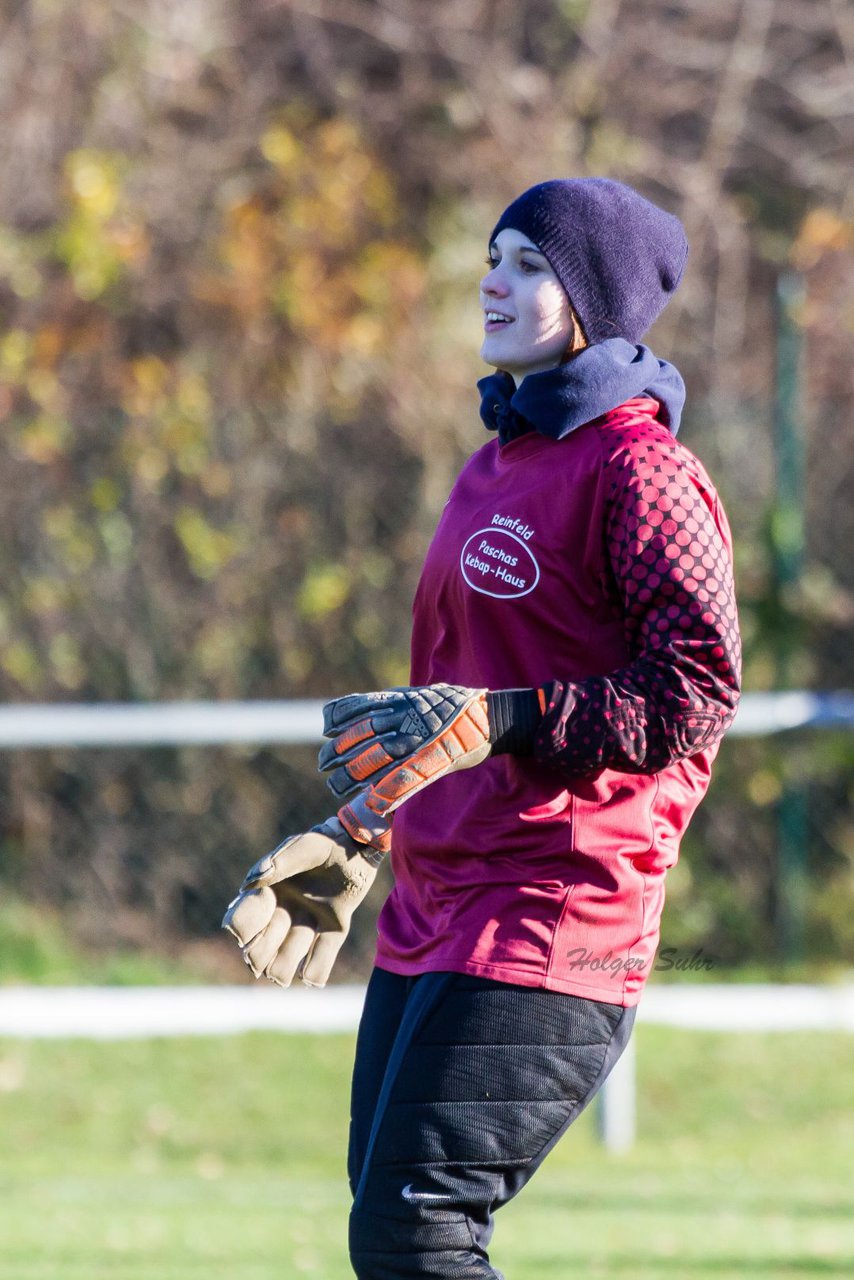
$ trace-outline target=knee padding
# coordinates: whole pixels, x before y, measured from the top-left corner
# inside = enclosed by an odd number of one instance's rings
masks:
[[[350,1259],[358,1280],[407,1280],[426,1277],[442,1277],[457,1280],[494,1280],[499,1274],[489,1264],[482,1251],[474,1242],[467,1218],[464,1214],[432,1208],[427,1212],[417,1209],[396,1219],[354,1208],[350,1218]]]

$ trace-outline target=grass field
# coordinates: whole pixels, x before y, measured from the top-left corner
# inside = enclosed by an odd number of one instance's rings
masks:
[[[237,1276],[244,1280],[345,1279],[347,1196],[344,1167],[351,1038],[260,1035],[117,1043],[0,1041],[0,1277],[4,1280],[189,1280]],[[627,1280],[785,1280],[854,1275],[854,1080],[851,1037],[827,1034],[727,1035],[676,1031],[642,1025],[638,1029],[640,1136],[633,1152],[610,1158],[596,1144],[592,1113],[582,1117],[524,1193],[499,1215],[492,1257],[511,1280],[611,1277]]]

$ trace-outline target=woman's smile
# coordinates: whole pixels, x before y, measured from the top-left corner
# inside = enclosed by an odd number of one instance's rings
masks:
[[[491,309],[486,311],[485,317],[484,328],[486,332],[493,332],[513,322],[513,318]]]

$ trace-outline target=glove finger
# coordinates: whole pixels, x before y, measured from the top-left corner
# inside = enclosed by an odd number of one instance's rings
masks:
[[[346,762],[360,753],[376,737],[372,720],[360,720],[344,733],[323,743],[318,753],[318,769],[324,771]]]
[[[329,857],[331,840],[329,836],[315,830],[290,837],[258,861],[248,872],[241,887],[241,892],[267,885],[275,884],[307,870],[322,866]]]
[[[313,987],[324,987],[328,981],[336,959],[346,937],[346,932],[334,933],[327,932],[318,935],[310,953],[300,968],[299,975],[305,985]]]
[[[326,784],[338,801],[353,795],[362,789],[363,784],[355,782],[345,768],[340,768],[326,778]]]
[[[424,738],[412,733],[403,733],[399,731],[385,733],[373,732],[353,743],[345,750],[340,748],[345,736],[325,742],[318,754],[318,768],[322,773],[341,766],[347,766],[353,778],[362,781],[377,770],[402,759],[425,744]]]
[[[310,950],[316,934],[315,928],[305,925],[293,925],[274,959],[266,967],[265,974],[272,981],[283,987],[289,987],[301,963]]]
[[[339,735],[330,738],[322,744],[318,754],[318,767],[322,770],[350,760],[369,747],[382,734],[374,719],[360,719]]]
[[[272,889],[265,887],[260,889],[240,893],[229,905],[222,922],[222,927],[231,933],[242,947],[251,942],[268,924],[277,906],[275,894]]]
[[[332,737],[337,736],[359,721],[371,718],[374,714],[397,713],[406,708],[406,695],[397,689],[360,694],[352,694],[327,702],[323,708],[323,736]]]
[[[243,949],[243,958],[256,978],[260,977],[277,954],[291,927],[291,916],[283,907],[277,907],[266,927],[247,945]]]
[[[276,861],[278,856],[284,854],[288,848],[301,838],[299,834],[288,838],[273,850],[266,854],[255,863],[245,875],[241,888],[241,892],[260,886],[265,881],[273,882],[278,879]]]
[[[339,767],[327,776],[327,785],[337,799],[343,799],[377,782],[406,762],[407,756],[401,760],[392,758],[384,750],[375,754],[370,758],[361,758],[349,765]]]

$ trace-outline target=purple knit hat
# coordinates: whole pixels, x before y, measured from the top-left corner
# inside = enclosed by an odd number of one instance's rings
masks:
[[[617,336],[636,344],[666,305],[681,280],[688,249],[686,235],[679,219],[657,207],[626,185],[608,178],[551,180],[529,188],[507,207],[490,235],[490,246],[502,229],[512,228],[523,233],[542,250],[565,290],[591,344]]]

